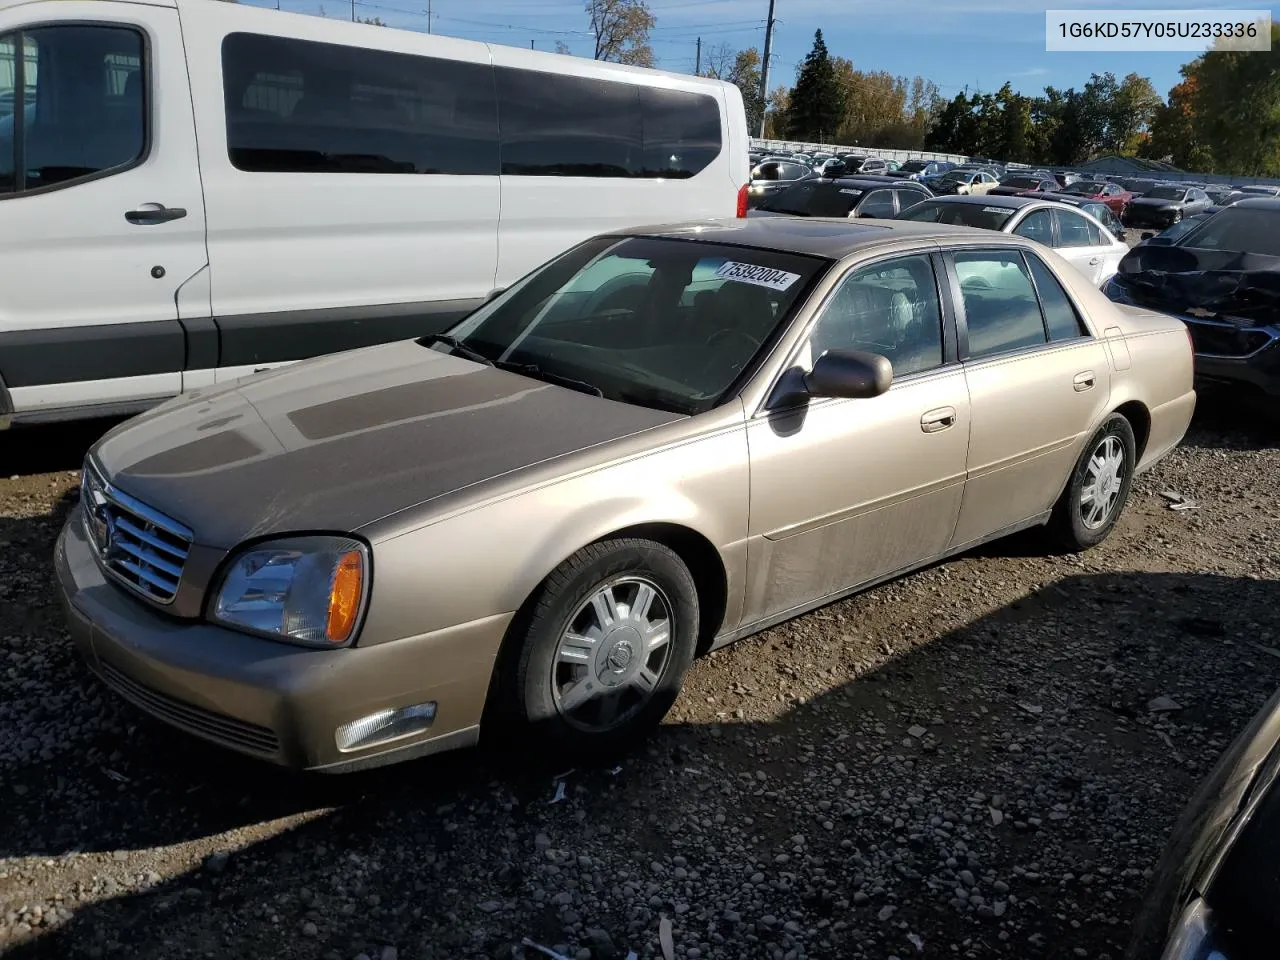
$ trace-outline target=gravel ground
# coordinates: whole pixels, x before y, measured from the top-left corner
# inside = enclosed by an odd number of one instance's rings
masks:
[[[1280,681],[1280,520],[1277,437],[1233,429],[1230,409],[1207,409],[1180,450],[1140,483],[1113,538],[1084,557],[1044,556],[1034,535],[1003,542],[784,625],[698,662],[682,698],[649,748],[612,767],[543,772],[474,751],[337,779],[291,775],[205,746],[145,718],[92,683],[70,648],[53,596],[49,554],[61,519],[73,501],[79,457],[100,425],[0,436],[0,601],[0,951],[11,957],[250,958],[361,960],[536,956],[517,944],[525,936],[574,958],[660,957],[667,929],[676,958],[1118,958],[1148,872],[1194,783]],[[1197,500],[1200,509],[1173,512],[1159,494],[1170,488]]]

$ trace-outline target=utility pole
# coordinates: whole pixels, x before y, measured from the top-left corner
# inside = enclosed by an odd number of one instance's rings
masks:
[[[535,49],[535,41],[531,39],[530,44],[530,50]]]
[[[432,0],[428,0],[427,9],[427,32],[429,35],[432,31],[432,21],[433,17],[432,8]]]
[[[701,69],[701,38],[698,36],[696,44],[695,75],[700,75]]]
[[[351,0],[351,21],[354,22],[356,21],[356,0]]]
[[[767,112],[767,107],[769,75],[772,50],[772,39],[775,20],[775,0],[769,0],[769,6],[762,62],[760,95],[761,103],[761,115],[759,135],[763,139],[765,131],[765,120]]]

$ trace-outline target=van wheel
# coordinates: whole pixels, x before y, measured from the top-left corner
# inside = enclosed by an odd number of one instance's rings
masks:
[[[673,705],[694,657],[699,623],[699,604],[695,584],[685,564],[666,546],[642,539],[617,539],[590,545],[566,560],[545,581],[524,628],[517,655],[510,656],[499,685],[500,707],[517,742],[543,753],[603,756],[627,749],[649,734]]]
[[[1067,486],[1055,507],[1049,527],[1053,539],[1065,549],[1078,552],[1100,543],[1110,534],[1128,499],[1136,460],[1136,444],[1131,426],[1124,416],[1112,413],[1087,443]]]

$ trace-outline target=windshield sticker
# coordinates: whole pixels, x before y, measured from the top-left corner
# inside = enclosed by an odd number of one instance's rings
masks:
[[[842,188],[839,192],[842,194],[848,194],[846,195],[856,196],[860,195],[863,191],[859,189]]]
[[[982,208],[982,212],[996,214],[1006,212],[1007,208],[999,207],[986,206]]]
[[[736,281],[761,286],[780,291],[785,291],[799,279],[801,275],[767,267],[737,262],[729,261],[722,264],[716,272],[716,278]]]

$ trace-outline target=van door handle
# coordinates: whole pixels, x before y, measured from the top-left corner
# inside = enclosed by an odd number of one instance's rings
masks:
[[[956,423],[956,410],[952,407],[945,407],[929,411],[923,414],[920,421],[922,430],[927,433],[939,432],[948,429]]]
[[[1092,388],[1095,384],[1096,379],[1093,371],[1086,371],[1078,374],[1074,377],[1073,386],[1076,392],[1083,392]]]
[[[140,208],[126,212],[125,217],[128,222],[137,225],[151,225],[169,222],[183,218],[187,216],[187,210],[183,208],[169,208],[160,203],[143,204]]]

